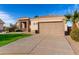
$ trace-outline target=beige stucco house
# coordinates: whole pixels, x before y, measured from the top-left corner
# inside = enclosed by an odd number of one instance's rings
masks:
[[[0,32],[4,31],[3,30],[3,27],[4,23],[0,18]]]
[[[31,20],[31,30],[32,32],[36,30],[38,30],[40,34],[41,33],[49,33],[51,31],[52,34],[53,32],[56,33],[56,32],[59,33],[64,33],[64,32],[66,29],[66,25],[64,21],[64,16],[40,16],[40,17],[32,19]]]
[[[34,32],[37,31],[40,33],[50,33],[51,30],[51,33],[55,33],[59,34],[62,33],[60,34],[65,33],[63,32],[67,30],[67,29],[66,25],[64,21],[64,16],[40,16],[40,17],[29,19],[31,18],[19,18],[17,24],[18,28],[24,31],[30,32],[29,31],[32,33],[36,33]]]

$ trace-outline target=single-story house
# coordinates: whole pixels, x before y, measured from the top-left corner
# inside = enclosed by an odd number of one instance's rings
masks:
[[[0,32],[4,31],[3,30],[3,27],[4,23],[0,18]]]
[[[65,24],[64,20],[64,16],[40,16],[40,17],[32,19],[31,20],[31,30],[32,32],[36,30],[38,30],[38,32],[43,34],[44,33],[50,33],[53,34],[51,33],[63,34],[65,30],[68,30],[64,27],[66,27]]]
[[[55,33],[60,34],[61,32],[61,34],[65,32],[63,31],[67,31],[67,26],[64,21],[64,16],[38,16],[40,17],[33,18],[31,19],[26,17],[20,18],[19,18],[17,22],[17,26],[20,30],[34,33],[36,31],[40,33],[49,33],[51,30],[51,33]]]

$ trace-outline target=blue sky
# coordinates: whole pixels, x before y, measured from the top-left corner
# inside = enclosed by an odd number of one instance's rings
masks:
[[[73,13],[73,12],[75,9],[79,9],[78,6],[79,8],[79,5],[75,4],[77,5],[73,4],[0,4],[0,18],[7,24],[5,25],[9,25],[11,23],[15,23],[18,18],[21,17],[28,17],[32,18],[37,15],[40,16],[53,15],[64,15],[68,13]]]

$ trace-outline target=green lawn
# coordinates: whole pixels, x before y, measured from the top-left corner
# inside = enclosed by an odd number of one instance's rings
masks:
[[[0,46],[2,46],[7,45],[7,44],[17,40],[22,38],[31,36],[31,34],[0,34]]]

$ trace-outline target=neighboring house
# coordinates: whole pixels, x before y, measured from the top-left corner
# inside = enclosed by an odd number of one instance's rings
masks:
[[[0,18],[0,32],[4,31],[3,30],[3,27],[4,23]]]
[[[22,18],[18,19],[17,26],[18,24],[19,29],[29,31],[30,30],[32,32],[38,31],[40,33],[49,33],[51,31],[52,34],[53,32],[58,34],[63,33],[64,33],[65,29],[65,24],[63,18],[64,20],[64,16],[39,16],[41,17],[31,18],[33,19],[26,18]]]

